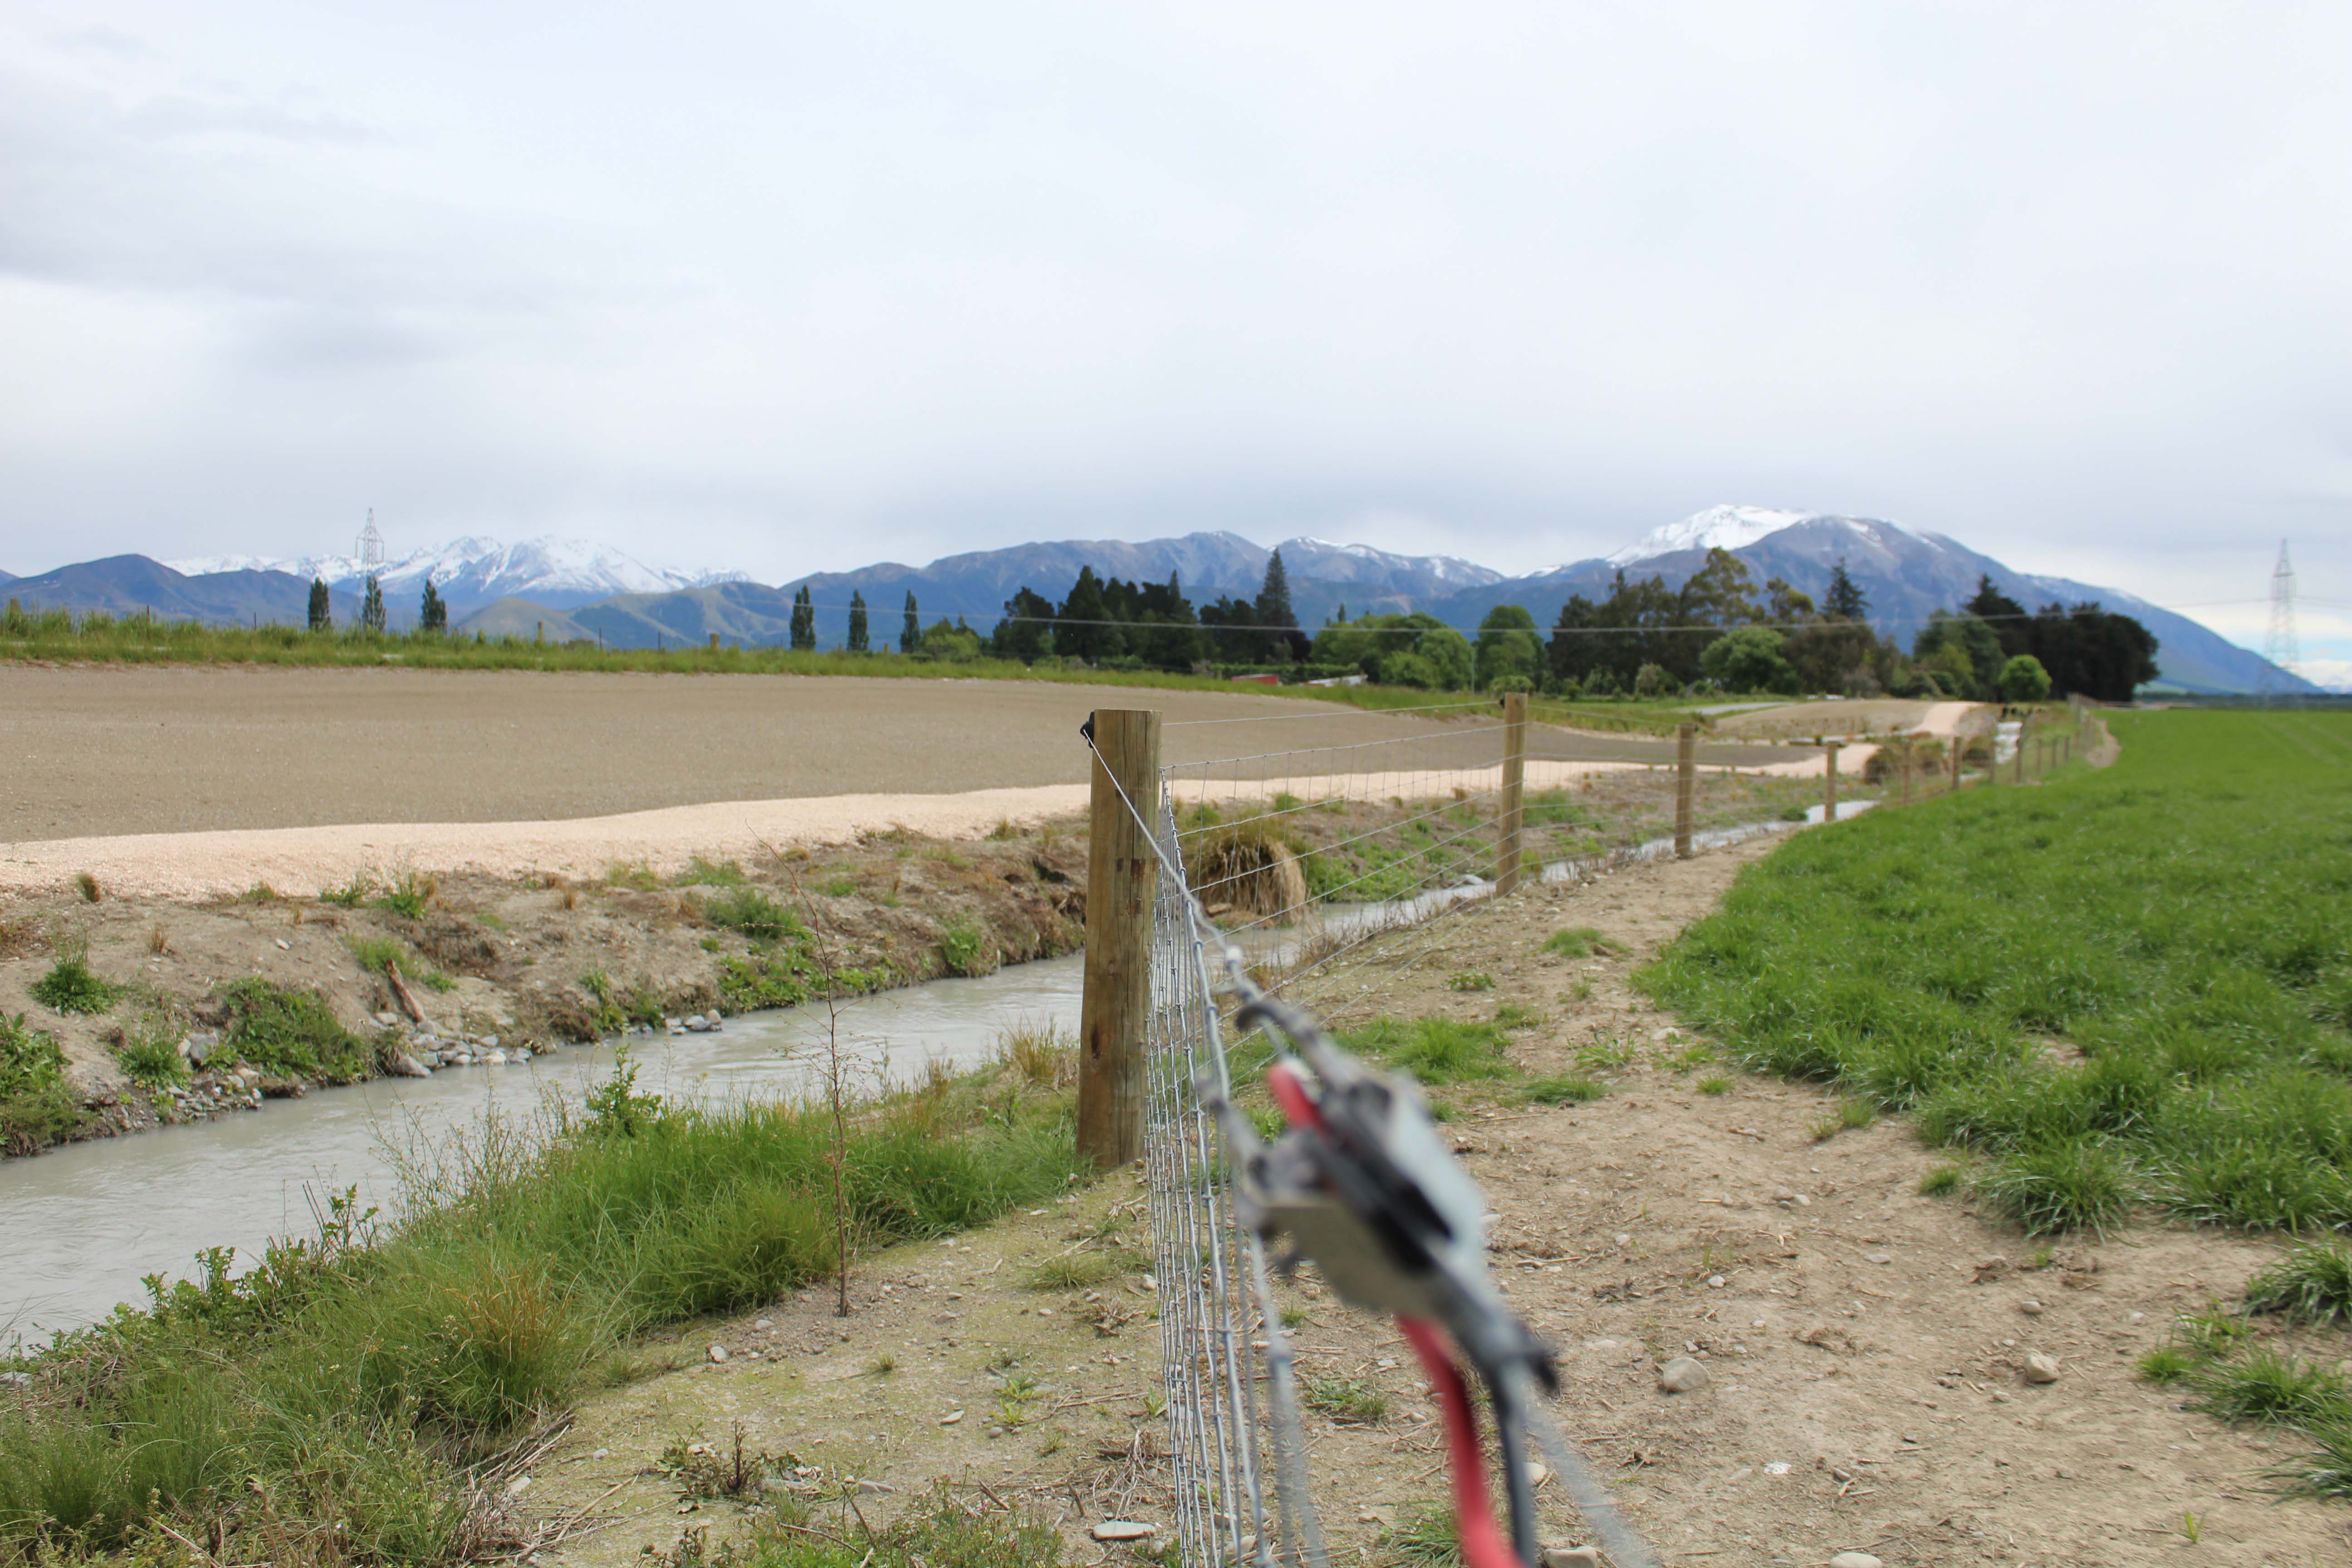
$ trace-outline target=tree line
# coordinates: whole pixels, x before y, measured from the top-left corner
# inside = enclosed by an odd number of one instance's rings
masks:
[[[1107,668],[1204,668],[1215,664],[1359,673],[1381,684],[1443,690],[1527,689],[1565,697],[1664,696],[1701,689],[1784,694],[1812,692],[1988,700],[2033,700],[2054,692],[2122,702],[2156,673],[2157,639],[2139,621],[2093,604],[2047,605],[2031,615],[1981,577],[1976,595],[1957,611],[1937,611],[1906,647],[1868,624],[1868,596],[1840,559],[1820,600],[1775,576],[1759,586],[1748,564],[1720,547],[1679,587],[1620,573],[1604,597],[1570,596],[1547,639],[1527,608],[1508,604],[1491,608],[1471,638],[1427,613],[1339,615],[1310,637],[1298,628],[1280,552],[1274,552],[1255,599],[1223,598],[1194,609],[1174,574],[1164,585],[1098,577],[1088,565],[1059,605],[1024,585],[989,634],[945,619],[920,632],[913,594],[908,595],[906,649],[940,658],[1073,658]]]

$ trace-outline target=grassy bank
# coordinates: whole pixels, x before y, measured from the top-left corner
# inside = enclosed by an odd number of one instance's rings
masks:
[[[1062,1076],[1003,1067],[893,1095],[854,1111],[840,1154],[841,1208],[835,1209],[832,1119],[821,1106],[676,1110],[636,1092],[625,1070],[593,1097],[586,1115],[536,1140],[497,1129],[414,1176],[414,1215],[379,1237],[368,1218],[339,1207],[319,1241],[274,1248],[264,1268],[236,1279],[211,1255],[201,1281],[149,1284],[152,1300],[20,1363],[29,1380],[0,1400],[0,1559],[118,1554],[194,1560],[176,1535],[218,1562],[440,1563],[509,1553],[521,1544],[495,1500],[501,1458],[589,1385],[630,1376],[630,1341],[661,1324],[762,1303],[835,1268],[838,1215],[861,1249],[969,1226],[1076,1183],[1068,1095],[1048,1086]]]
[[[2116,767],[2040,788],[1981,790],[1804,835],[1746,872],[1717,913],[1692,929],[1641,982],[1754,1068],[1835,1082],[1858,1098],[1912,1112],[1923,1138],[1969,1152],[1965,1183],[1996,1211],[2037,1232],[2109,1225],[2142,1205],[2197,1220],[2292,1229],[2352,1226],[2352,716],[2207,712],[2116,716],[2123,759]]]

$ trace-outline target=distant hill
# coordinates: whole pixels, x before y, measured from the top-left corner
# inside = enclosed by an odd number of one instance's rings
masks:
[[[520,596],[551,608],[567,608],[631,593],[658,593],[740,578],[735,572],[682,572],[650,566],[623,552],[592,542],[545,536],[510,544],[473,537],[416,550],[381,564],[377,572],[392,626],[412,624],[428,574],[456,619],[507,597]],[[189,575],[220,574],[241,570],[279,571],[308,583],[315,576],[356,596],[363,591],[366,572],[355,556],[327,555],[278,560],[235,556],[203,557],[167,563]]]
[[[676,573],[598,546],[546,538],[509,546],[474,538],[405,556],[382,572],[390,624],[413,625],[426,573],[451,605],[454,630],[639,647],[702,643],[715,634],[730,644],[761,646],[786,642],[794,593],[811,590],[822,647],[842,642],[852,593],[865,595],[875,645],[897,645],[906,595],[914,593],[924,624],[961,616],[985,631],[1021,586],[1061,600],[1087,564],[1103,575],[1158,583],[1176,574],[1193,603],[1256,595],[1271,550],[1220,531],[1156,540],[1045,542],[949,556],[919,567],[890,562],[765,586],[732,572]],[[2161,682],[2189,691],[2253,691],[2268,665],[2199,623],[2117,590],[2018,571],[1947,537],[1892,521],[1724,505],[1665,526],[1617,553],[1511,577],[1454,556],[1409,556],[1301,536],[1280,543],[1299,619],[1310,627],[1340,612],[1425,610],[1468,632],[1496,604],[1521,605],[1548,628],[1572,594],[1601,599],[1618,571],[1679,585],[1717,545],[1745,560],[1759,584],[1776,576],[1819,598],[1840,559],[1867,595],[1871,620],[1905,642],[1931,611],[1965,602],[1982,575],[2029,609],[2089,600],[2141,619],[2158,637]],[[269,564],[235,556],[166,563],[131,554],[0,582],[27,604],[224,622],[303,622],[310,577],[329,579],[339,625],[357,616],[357,563],[335,556]],[[2279,689],[2318,689],[2280,673]]]
[[[184,619],[211,624],[307,624],[310,579],[274,571],[245,569],[191,576],[145,556],[131,554],[79,563],[6,582],[5,592],[29,607],[62,607],[80,612],[101,611],[121,617],[151,613],[161,620]],[[357,596],[330,594],[338,624],[352,625],[360,609]]]

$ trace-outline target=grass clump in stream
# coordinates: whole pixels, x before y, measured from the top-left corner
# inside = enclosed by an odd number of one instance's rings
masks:
[[[514,1552],[521,1544],[482,1498],[506,1452],[550,1422],[635,1337],[664,1324],[767,1301],[836,1266],[831,1115],[818,1107],[740,1106],[708,1110],[663,1105],[625,1082],[585,1114],[536,1130],[497,1127],[414,1168],[406,1218],[388,1231],[340,1200],[320,1239],[273,1247],[258,1268],[236,1276],[225,1249],[206,1256],[197,1281],[149,1280],[150,1300],[19,1363],[32,1381],[0,1415],[0,1554],[70,1561],[131,1550],[170,1530],[206,1542],[222,1562],[446,1563]],[[1068,1094],[1038,1092],[1000,1068],[856,1106],[840,1155],[847,1230],[861,1248],[957,1230],[1067,1189],[1080,1179]]]

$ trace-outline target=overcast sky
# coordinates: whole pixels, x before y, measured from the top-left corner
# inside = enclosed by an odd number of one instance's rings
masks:
[[[396,549],[466,533],[597,538],[661,564],[739,566],[761,579],[1050,537],[1308,533],[1523,569],[1604,552],[1719,500],[1894,517],[1947,532],[2015,566],[2128,587],[2259,647],[2278,540],[2294,540],[2315,675],[2352,679],[2352,7],[2332,4],[1375,5],[719,5],[149,3],[90,6],[13,0],[0,24],[0,563],[19,574],[103,553],[308,552],[345,546],[372,504]]]

